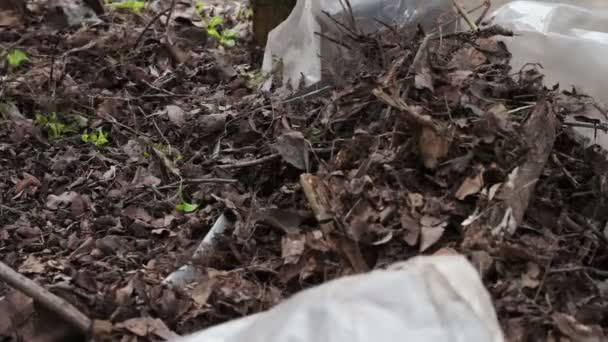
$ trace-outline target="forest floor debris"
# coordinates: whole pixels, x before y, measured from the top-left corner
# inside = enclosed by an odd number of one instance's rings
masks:
[[[340,87],[290,99],[256,93],[260,52],[254,54],[246,38],[237,34],[235,47],[222,46],[196,19],[196,7],[179,2],[170,28],[164,26],[166,15],[144,29],[171,1],[156,9],[107,11],[97,24],[55,31],[46,28],[45,7],[36,2],[17,28],[0,27],[2,55],[18,49],[28,56],[15,65],[5,61],[1,70],[0,173],[0,249],[3,262],[67,300],[96,322],[93,330],[99,340],[160,340],[265,310],[298,291],[344,275],[380,268],[415,255],[458,252],[469,256],[482,275],[508,340],[604,338],[608,324],[608,213],[606,204],[608,163],[605,152],[596,145],[580,146],[569,132],[572,120],[600,107],[590,97],[544,86],[540,66],[530,65],[521,70],[510,70],[510,55],[499,37],[509,33],[491,25],[478,31],[404,39],[390,31],[350,42],[364,58]],[[0,320],[0,335],[28,336],[42,327],[24,324],[33,304],[0,282],[0,311],[12,310],[11,322]],[[212,253],[200,253],[194,261],[200,271],[195,282],[173,289],[162,284],[165,277],[191,261],[191,255],[220,216],[232,223],[215,241]],[[223,30],[240,25],[230,16],[224,14]]]

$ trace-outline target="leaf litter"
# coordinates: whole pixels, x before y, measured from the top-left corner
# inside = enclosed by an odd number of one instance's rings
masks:
[[[380,32],[366,38],[348,31],[345,38],[361,57],[360,66],[329,92],[286,100],[279,89],[269,94],[257,93],[241,66],[260,66],[241,36],[230,50],[203,34],[188,36],[188,43],[166,38],[195,17],[187,2],[179,2],[171,31],[159,20],[142,34],[143,27],[164,7],[146,6],[138,13],[120,10],[88,26],[63,27],[58,33],[45,29],[45,5],[35,6],[19,18],[15,12],[0,12],[3,25],[19,20],[23,24],[0,27],[2,47],[18,48],[28,54],[28,63],[16,69],[0,68],[3,81],[0,132],[0,242],[3,262],[53,289],[93,319],[98,340],[161,340],[265,310],[303,289],[339,277],[376,268],[420,254],[464,253],[478,268],[492,296],[505,333],[519,342],[539,335],[543,339],[601,340],[608,324],[608,254],[605,152],[579,144],[569,133],[566,117],[589,105],[589,97],[544,86],[539,68],[531,64],[519,71],[509,68],[509,54],[499,35],[509,33],[493,26],[443,37],[420,33],[413,41]],[[166,287],[163,280],[195,255],[198,272],[195,281],[180,288]],[[212,250],[196,250],[202,240],[223,214],[234,220],[215,235]],[[99,129],[107,133],[109,142],[103,146],[83,143],[79,135]],[[58,134],[36,124],[36,113],[54,118],[52,124],[73,129]],[[1,309],[15,294],[0,282],[0,292],[14,294],[0,301]],[[228,14],[224,25],[236,24]],[[21,304],[23,313],[33,308]]]

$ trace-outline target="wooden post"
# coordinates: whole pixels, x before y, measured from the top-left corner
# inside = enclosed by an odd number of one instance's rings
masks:
[[[269,32],[277,26],[287,18],[295,6],[297,0],[252,0],[253,18],[253,28],[255,43],[259,46],[265,47]]]

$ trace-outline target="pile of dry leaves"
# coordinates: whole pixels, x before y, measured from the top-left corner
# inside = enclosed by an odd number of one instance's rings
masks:
[[[239,38],[234,48],[221,47],[193,18],[193,7],[178,1],[170,27],[164,25],[167,15],[154,19],[171,0],[137,14],[127,10],[106,11],[95,24],[77,27],[48,28],[47,8],[38,1],[12,26],[0,27],[2,51],[21,49],[29,59],[18,67],[2,66],[0,141],[0,249],[3,262],[62,297],[96,322],[94,332],[99,340],[160,340],[265,310],[298,291],[338,277],[377,268],[421,254],[464,253],[477,266],[492,297],[509,341],[545,340],[600,341],[608,324],[608,243],[606,199],[606,156],[599,147],[577,144],[563,118],[603,109],[591,98],[544,87],[538,65],[511,71],[508,51],[499,38],[510,33],[494,25],[475,32],[419,34],[415,40],[405,40],[389,29],[369,37],[347,30],[348,46],[364,57],[342,85],[289,98],[257,93],[254,56],[246,38]],[[60,329],[42,307],[1,283],[0,334],[47,340],[64,339],[73,329]],[[186,262],[215,221],[223,215],[233,224],[215,240],[213,251],[194,261],[202,269],[198,281],[176,289],[161,284],[164,278]],[[28,319],[35,310],[42,319]],[[226,29],[237,24],[227,18]]]

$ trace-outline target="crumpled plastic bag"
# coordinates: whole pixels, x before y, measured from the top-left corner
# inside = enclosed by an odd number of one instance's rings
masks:
[[[176,342],[347,342],[391,341],[428,342],[433,341],[456,342],[500,342],[505,341],[489,295],[484,287],[476,270],[463,255],[438,255],[434,256],[421,256],[392,265],[387,269],[337,279],[314,288],[305,290],[267,311],[232,321],[174,340]]]
[[[333,21],[322,12],[324,11],[333,16],[341,22],[346,22],[348,17],[341,4],[341,0],[298,0],[295,7],[289,17],[269,33],[263,61],[262,71],[267,74],[272,72],[277,63],[277,59],[282,61],[283,83],[289,82],[293,90],[299,88],[302,79],[305,87],[316,84],[322,80],[323,69],[329,68],[334,75],[334,79],[339,78],[344,69],[348,68],[350,57],[345,49],[323,38],[316,33],[324,34],[340,41],[341,32]],[[419,23],[426,29],[434,27],[439,16],[449,11],[452,5],[451,0],[350,0],[353,14],[357,19],[357,27],[365,32],[382,26],[377,20],[390,25],[395,25],[405,33],[413,33]],[[270,79],[264,84],[263,89],[269,90],[272,80]]]
[[[511,1],[496,9],[494,22],[511,29],[520,36],[503,39],[513,55],[511,65],[517,71],[527,63],[538,63],[542,64],[546,85],[559,84],[562,89],[576,88],[577,92],[587,94],[604,103],[608,102],[608,82],[606,78],[608,71],[608,65],[605,61],[608,56],[608,2],[604,0],[572,0],[546,1]],[[598,144],[608,151],[608,134],[604,131],[581,127],[573,127],[569,132],[585,146]],[[590,119],[594,119],[603,124],[608,124],[605,114],[590,105],[583,115]],[[565,121],[577,121],[569,119]]]
[[[512,54],[512,65],[516,71],[527,63],[538,63],[542,65],[547,84],[560,83],[562,89],[574,86],[580,91],[604,101],[608,101],[608,83],[605,76],[608,72],[608,65],[605,61],[608,54],[608,2],[562,0],[560,1],[512,1],[496,9],[494,22],[514,31],[518,36],[504,40]]]

